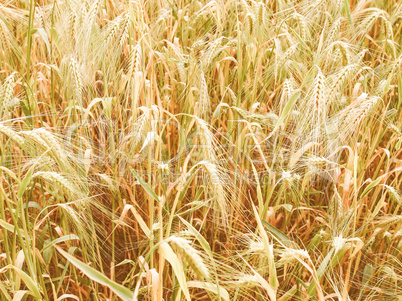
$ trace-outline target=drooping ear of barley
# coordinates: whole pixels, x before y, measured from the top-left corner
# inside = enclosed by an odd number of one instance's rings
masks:
[[[384,11],[379,9],[374,8],[365,12],[367,17],[363,17],[362,21],[360,23],[359,30],[360,28],[359,34],[363,35],[369,32],[372,27],[377,20],[381,20],[383,23],[382,29],[382,33],[387,37],[392,34],[392,26],[389,25],[388,17]]]
[[[206,161],[201,161],[199,164],[206,170],[209,178],[208,182],[213,194],[216,201],[214,203],[218,212],[221,213],[222,217],[225,222],[227,221],[229,203],[228,205],[228,195],[225,189],[225,181],[227,181],[224,174],[219,169],[217,165]]]
[[[0,38],[2,42],[2,45],[3,51],[7,51],[7,52],[11,50],[11,46],[10,33],[5,23],[0,18]]]
[[[38,170],[47,171],[52,171],[57,169],[57,164],[55,160],[48,156],[41,156],[41,157],[29,160],[26,164],[25,164],[23,169],[26,171],[28,171],[30,167],[35,166]]]
[[[392,198],[399,204],[402,204],[402,195],[398,190],[391,186],[384,184],[383,186],[387,189]]]
[[[310,259],[310,257],[307,251],[305,250],[292,249],[288,248],[283,251],[282,252],[281,250],[279,263],[281,264],[298,263],[299,260],[303,260]]]
[[[302,39],[305,40],[306,40],[309,38],[308,35],[309,32],[307,23],[304,17],[298,13],[294,13],[293,16],[293,18],[297,23],[298,24]]]
[[[74,45],[77,38],[77,21],[78,17],[76,11],[74,10],[72,11],[71,11],[69,15],[68,26],[68,30],[70,38],[73,44]]]
[[[45,23],[44,14],[42,8],[40,6],[36,6],[35,9],[35,19],[38,24],[39,28],[41,28],[45,29]]]
[[[330,201],[329,211],[333,219],[333,223],[336,224],[342,216],[343,214],[343,206],[342,199],[335,186],[334,191],[334,193]]]
[[[81,24],[81,28],[79,28],[80,34],[80,38],[85,41],[89,41],[92,37],[93,31],[96,26],[96,20],[102,6],[102,1],[100,0],[94,0],[89,6],[87,12],[86,10],[85,12],[86,8],[80,11],[81,18],[80,22]],[[75,24],[72,23],[71,25],[77,27],[76,23],[78,18],[77,12],[76,14],[74,9],[71,16],[73,18],[72,20]],[[78,28],[74,31],[77,32]]]
[[[257,18],[259,25],[266,25],[266,24],[268,21],[267,11],[266,4],[262,2],[258,2],[257,5],[258,9],[257,10]]]
[[[337,94],[346,84],[349,84],[353,81],[351,80],[357,78],[358,76],[362,71],[358,64],[352,64],[344,67],[335,74],[330,78],[328,78],[328,82],[329,90],[328,95],[330,99],[328,99],[332,102],[334,102]]]
[[[121,46],[123,46],[126,42],[128,35],[129,26],[131,21],[130,22],[129,14],[126,14],[123,18],[121,28],[121,32],[118,38],[119,44]]]
[[[10,74],[5,80],[3,84],[0,88],[0,118],[5,114],[10,106],[11,103],[14,96],[15,82],[15,73]]]
[[[58,173],[54,172],[51,172],[39,171],[33,174],[33,178],[39,177],[54,184],[58,186],[69,195],[69,196],[74,197],[74,195],[78,195],[80,193],[79,190],[71,181],[64,176]]]
[[[297,50],[298,44],[295,44],[288,48],[284,54],[282,55],[278,61],[278,65],[281,66],[283,66],[284,63],[294,55]]]
[[[180,253],[183,258],[183,261],[187,263],[191,268],[199,279],[209,281],[210,279],[210,275],[209,270],[204,262],[203,258],[200,256],[200,252],[190,245],[190,241],[184,238],[172,235],[166,240],[174,246],[176,250]]]
[[[99,204],[91,204],[91,199],[80,199],[69,202],[56,205],[60,210],[63,217],[63,228],[67,231],[77,233],[82,245],[85,245],[85,255],[93,261],[93,266],[100,267],[102,266],[100,255],[99,243],[106,238],[105,235],[100,234],[102,230],[99,225],[95,222],[91,213],[95,211],[105,219],[107,215],[106,210]],[[108,247],[103,245],[103,251],[108,252]]]
[[[348,136],[350,133],[354,132],[352,128],[361,124],[362,120],[364,120],[380,102],[380,98],[377,96],[367,97],[367,95],[363,95],[362,101],[356,103],[351,105],[340,112],[340,118],[341,122],[340,129],[344,137]]]
[[[105,44],[110,46],[115,39],[121,29],[122,24],[124,19],[123,15],[120,15],[118,16],[108,24],[108,29],[106,33],[105,40]]]
[[[245,29],[246,27],[245,34],[246,32],[249,36],[253,36],[252,35],[255,30],[255,27],[256,19],[254,14],[250,13],[248,13],[245,18]]]
[[[24,144],[24,138],[23,138],[16,132],[7,126],[1,123],[0,124],[0,133],[1,133],[7,137],[15,142],[18,146],[22,148]]]
[[[213,67],[213,63],[217,56],[223,51],[224,47],[223,45],[222,47],[222,41],[226,40],[225,39],[224,37],[219,37],[221,38],[216,39],[208,48],[202,58],[202,67],[205,71],[208,67]]]
[[[402,221],[402,215],[398,215],[396,216],[389,216],[383,217],[378,221],[378,225],[384,228],[386,228],[394,224],[399,223]]]
[[[217,164],[217,161],[220,149],[220,144],[212,132],[207,122],[203,119],[194,115],[193,117],[196,123],[196,132],[193,139],[196,139],[195,144],[196,147],[199,147],[203,154],[205,161],[213,164]]]
[[[199,86],[198,110],[194,113],[201,118],[206,119],[208,118],[207,115],[210,111],[210,102],[207,83],[205,77],[204,73],[200,72],[198,76],[198,83],[199,81],[198,88]]]
[[[81,99],[81,95],[83,87],[81,72],[80,73],[78,62],[73,58],[71,58],[69,64],[69,69],[71,76],[73,84],[74,93],[74,97],[76,97],[78,101],[79,100]]]
[[[340,30],[340,29],[343,19],[344,18],[340,17],[334,22],[330,28],[325,41],[325,45],[327,46],[331,44],[337,40]]]
[[[129,56],[128,71],[127,73],[129,77],[133,77],[133,76],[136,72],[140,72],[142,69],[142,53],[141,46],[139,42],[137,42],[135,46],[131,47],[130,55]]]
[[[311,133],[313,141],[318,142],[320,141],[321,134],[320,131],[320,127],[323,123],[326,117],[327,113],[327,93],[326,82],[325,77],[319,67],[317,67],[318,70],[311,87],[309,92],[305,98],[303,106],[305,107],[306,113],[303,117],[303,124],[309,127],[308,129]]]

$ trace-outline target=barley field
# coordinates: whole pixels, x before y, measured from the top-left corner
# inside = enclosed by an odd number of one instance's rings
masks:
[[[153,300],[239,300],[402,300],[402,34],[402,1],[396,0],[129,0],[0,0],[0,300]]]

